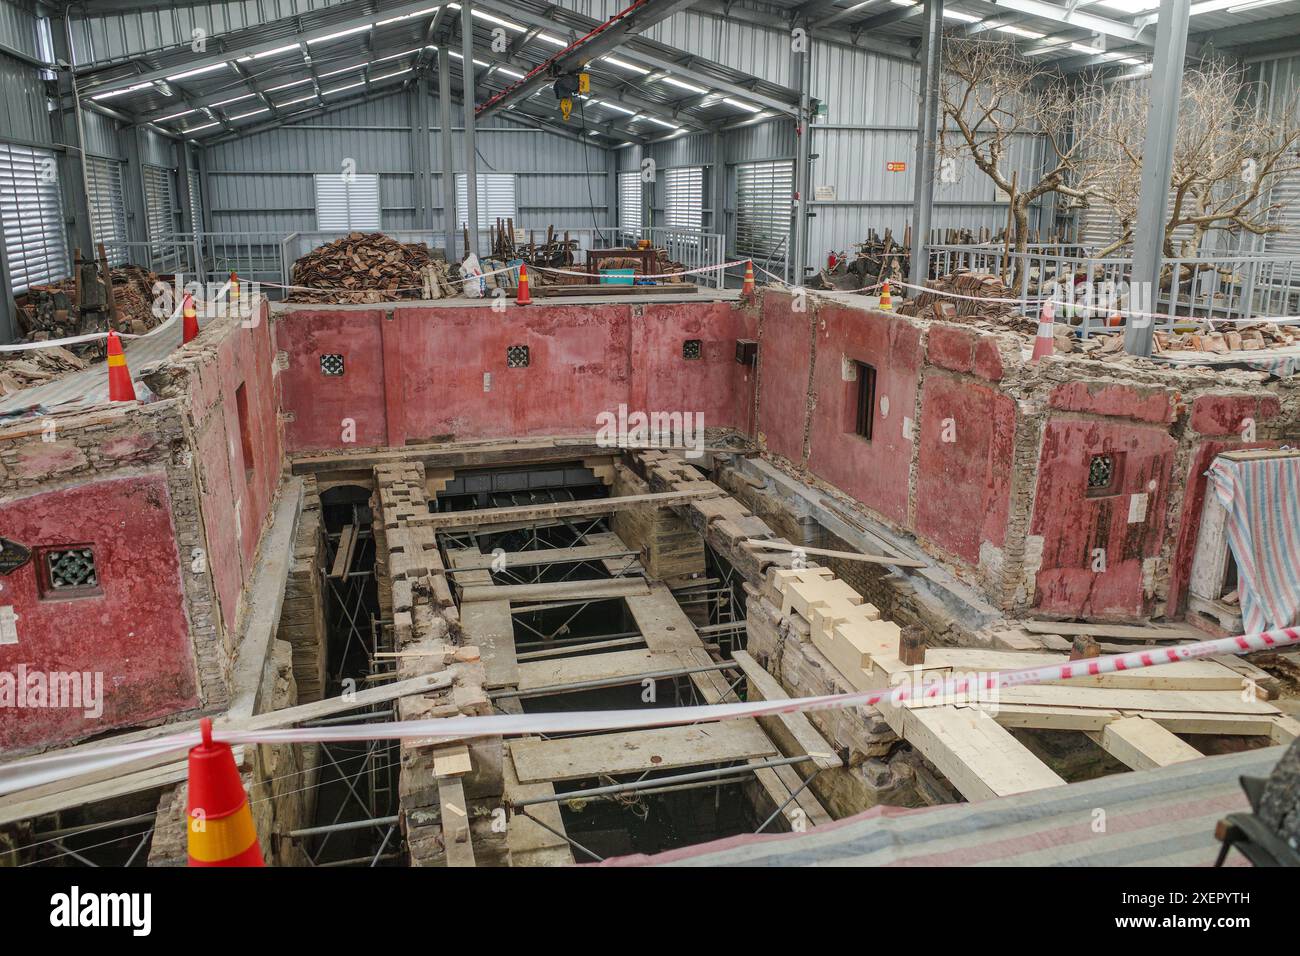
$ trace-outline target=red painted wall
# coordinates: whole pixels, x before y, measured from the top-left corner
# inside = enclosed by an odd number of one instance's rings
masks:
[[[235,627],[242,590],[252,574],[258,542],[271,508],[282,469],[283,450],[278,418],[280,399],[279,373],[274,371],[275,348],[272,329],[264,312],[258,322],[227,327],[215,347],[190,365],[189,391],[192,415],[197,423],[195,451],[209,480],[201,486],[200,502],[208,543],[207,565],[212,576],[227,631]],[[248,415],[241,425],[236,392],[243,385]],[[254,459],[245,461],[243,428]],[[193,345],[212,346],[203,333]]]
[[[1044,537],[1042,560],[1037,576],[1037,607],[1044,612],[1095,618],[1123,619],[1147,614],[1151,602],[1143,593],[1143,559],[1158,556],[1164,532],[1164,516],[1176,442],[1162,428],[1116,420],[1080,419],[1058,414],[1045,424],[1031,534]],[[1090,458],[1099,454],[1123,456],[1114,492],[1103,497],[1086,497]],[[1145,517],[1130,523],[1130,503],[1137,494],[1147,494]],[[1098,573],[1093,570],[1093,549],[1105,550],[1105,572]]]
[[[810,468],[817,474],[902,526],[908,522],[908,491],[912,441],[904,435],[904,420],[916,418],[915,402],[922,358],[920,330],[907,322],[844,306],[823,305],[818,312],[818,358],[814,384],[818,405],[812,422]],[[843,381],[843,358],[871,364],[876,370],[876,413],[872,439],[868,442],[854,434],[858,382]],[[788,374],[792,383],[804,384],[802,375]],[[881,399],[889,399],[886,414]]]
[[[103,673],[103,717],[89,721],[80,710],[0,707],[0,750],[69,741],[197,706],[196,681],[182,595],[179,564],[166,477],[158,472],[79,485],[0,504],[0,523],[5,536],[34,549],[49,546],[88,545],[94,550],[100,593],[93,596],[51,599],[41,597],[37,576],[38,551],[29,564],[0,579],[0,603],[13,605],[17,614],[17,645],[0,645],[0,671],[14,673],[20,663],[30,670]]]
[[[539,303],[527,308],[512,307],[503,315],[485,307],[399,307],[350,311],[326,307],[283,314],[277,324],[277,342],[289,355],[289,370],[283,373],[284,405],[296,418],[286,425],[286,443],[291,452],[342,448],[342,419],[355,420],[357,447],[542,434],[591,434],[598,429],[597,415],[626,404],[630,411],[702,412],[706,427],[746,427],[751,398],[747,369],[734,361],[735,343],[748,326],[744,314],[729,303],[705,302],[640,307],[609,302],[598,307]],[[320,354],[342,353],[346,372],[341,378],[321,375]],[[507,348],[513,345],[529,346],[529,367],[507,368]],[[701,339],[703,359],[685,360],[683,340]]]
[[[916,504],[916,532],[974,565],[979,562],[981,543],[986,540],[1000,549],[1006,545],[1016,422],[1016,402],[985,383],[932,370],[925,379],[923,390],[923,417],[918,464]]]

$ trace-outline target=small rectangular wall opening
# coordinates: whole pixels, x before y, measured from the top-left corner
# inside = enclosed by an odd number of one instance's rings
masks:
[[[876,384],[876,369],[870,365],[862,362],[854,361],[857,383],[855,397],[856,401],[854,423],[854,433],[868,441],[872,438],[874,420]]]
[[[244,471],[246,480],[251,480],[254,464],[254,456],[251,438],[250,422],[246,388],[245,384],[240,384],[237,388],[235,393],[243,463]]]

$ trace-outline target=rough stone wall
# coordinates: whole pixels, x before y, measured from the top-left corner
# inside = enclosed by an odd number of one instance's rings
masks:
[[[309,826],[314,815],[316,792],[314,786],[318,748],[288,745],[246,745],[248,768],[242,774],[264,863],[276,866],[305,866],[308,860],[301,846],[287,835],[292,831]],[[185,866],[187,862],[187,783],[164,791],[160,799],[148,861],[150,867]],[[262,699],[270,702],[268,710],[272,711],[294,706],[298,703],[293,673],[293,650],[287,642],[276,640],[265,672]]]
[[[462,715],[491,715],[492,706],[483,689],[484,673],[477,647],[463,645],[459,616],[452,597],[433,530],[408,520],[428,512],[427,484],[423,465],[416,463],[376,466],[374,504],[376,538],[391,610],[396,651],[401,652],[397,673],[398,680],[445,673],[451,684],[435,692],[408,695],[397,700],[400,720],[419,720]],[[439,866],[448,864],[446,834],[457,827],[442,825],[444,779],[434,772],[438,748],[421,740],[405,739],[400,746],[399,800],[404,832],[412,866]],[[471,770],[455,778],[463,791],[471,843],[476,866],[508,865],[509,853],[503,821],[504,745],[500,736],[467,741]]]

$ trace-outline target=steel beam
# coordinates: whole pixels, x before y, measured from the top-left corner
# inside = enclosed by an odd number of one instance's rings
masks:
[[[293,44],[283,38],[233,47],[198,57],[188,54],[167,66],[96,83],[92,78],[81,92],[87,97],[123,89],[136,84],[164,79],[168,76],[191,72],[224,63],[231,63],[242,57],[252,57]],[[376,13],[369,9],[353,17],[301,31],[296,41],[301,45],[384,19],[416,13],[428,9],[429,0],[416,0]],[[209,40],[214,44],[218,37]],[[289,18],[296,21],[300,18]]]
[[[924,286],[928,273],[928,249],[933,201],[936,153],[939,133],[939,85],[941,81],[943,29],[943,0],[925,0],[922,7],[925,17],[921,63],[920,92],[918,107],[917,141],[913,203],[913,230],[909,281],[916,286]]]
[[[1141,171],[1141,184],[1133,245],[1134,255],[1132,281],[1136,290],[1150,289],[1148,312],[1157,310],[1164,238],[1190,12],[1190,0],[1161,0]],[[1128,316],[1124,341],[1126,353],[1145,357],[1151,355],[1154,324],[1153,318]]]
[[[473,20],[470,0],[461,0],[462,62],[462,95],[464,166],[467,201],[465,220],[468,237],[469,251],[477,255],[479,251],[478,232],[477,161],[475,141],[475,129],[476,115],[473,52]]]
[[[626,39],[689,7],[695,0],[639,0],[630,9],[630,13],[620,19],[607,21],[602,30],[560,52],[554,59],[549,69],[537,68],[523,79],[490,99],[476,110],[480,116],[485,116],[531,94],[549,81],[554,74],[576,71],[598,57],[617,49]]]

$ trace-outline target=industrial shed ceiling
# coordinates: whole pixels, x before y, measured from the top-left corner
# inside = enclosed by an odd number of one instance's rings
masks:
[[[552,61],[581,62],[592,41],[575,44],[602,23],[567,8],[535,0],[486,0],[474,4],[474,101],[480,114],[490,112],[609,147],[726,128],[796,112],[797,92],[638,35],[638,31],[682,9],[780,29],[806,26],[815,40],[877,49],[887,55],[911,57],[920,41],[922,4],[916,0],[780,0],[724,6],[716,0],[643,0],[624,25],[631,34],[603,44],[585,66],[593,76],[593,93],[581,99],[570,122],[563,123],[544,71]],[[452,93],[459,102],[465,88],[458,3],[364,1],[343,3],[206,36],[199,48],[160,41],[157,51],[102,63],[90,49],[91,62],[78,64],[77,85],[84,101],[176,136],[212,143],[399,90],[433,73],[439,54],[450,56]],[[1149,69],[1157,0],[1082,0],[1065,7],[1042,0],[950,0],[943,11],[950,31],[1012,40],[1026,55],[1066,71],[1096,68],[1137,75]],[[1300,29],[1300,0],[1201,0],[1193,3],[1188,56],[1247,50],[1252,52]],[[144,2],[130,10],[178,13],[197,4]]]

